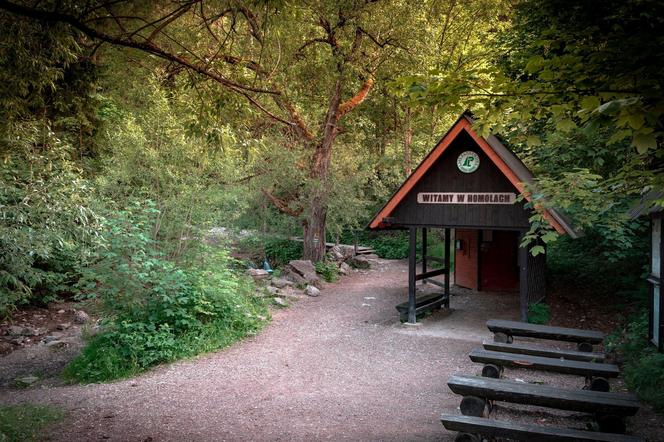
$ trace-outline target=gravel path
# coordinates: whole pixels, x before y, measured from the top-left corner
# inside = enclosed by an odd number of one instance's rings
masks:
[[[478,373],[478,366],[468,361],[468,352],[490,336],[483,322],[490,317],[513,319],[518,312],[517,295],[470,294],[464,290],[452,297],[452,313],[438,312],[416,326],[400,325],[394,305],[405,300],[407,266],[404,261],[380,261],[377,269],[355,273],[324,289],[320,297],[304,299],[287,309],[274,311],[272,323],[258,336],[239,343],[228,349],[158,368],[144,375],[120,382],[82,386],[47,387],[24,390],[0,390],[0,403],[34,402],[55,404],[69,410],[68,419],[58,425],[48,439],[68,442],[98,440],[127,441],[233,441],[237,440],[304,441],[318,440],[451,441],[454,436],[443,428],[438,419],[441,412],[456,412],[460,399],[447,389],[446,380],[453,373]]]

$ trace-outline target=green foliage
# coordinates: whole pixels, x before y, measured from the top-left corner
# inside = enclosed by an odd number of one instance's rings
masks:
[[[550,320],[550,308],[547,304],[539,303],[535,303],[528,306],[527,318],[527,322],[534,324],[548,324]]]
[[[648,321],[647,312],[644,311],[631,320],[625,330],[616,330],[607,340],[607,347],[620,353],[624,361],[623,370],[627,386],[632,391],[642,400],[650,404],[658,413],[664,413],[664,391],[661,387],[664,382],[664,354],[657,352],[655,347],[648,340]]]
[[[28,404],[20,404],[22,405],[6,406],[0,407],[0,440],[4,442],[31,442],[43,439],[43,431],[48,425],[57,421],[64,417],[64,412],[51,406],[36,405]]]
[[[77,280],[82,266],[86,264],[93,249],[98,245],[99,217],[91,207],[93,198],[90,183],[84,179],[71,157],[72,147],[57,137],[50,129],[32,122],[8,128],[0,139],[0,152],[3,156],[4,163],[0,173],[0,248],[3,252],[0,256],[0,316],[6,314],[17,304],[32,301],[47,301],[69,291],[69,286]]]
[[[159,250],[151,236],[159,213],[149,201],[143,204],[137,203],[107,219],[105,226],[107,247],[100,252],[99,260],[86,270],[83,290],[93,291],[101,298],[108,318],[102,333],[92,338],[82,354],[70,363],[64,373],[68,379],[85,382],[98,382],[133,375],[155,365],[223,347],[248,334],[252,334],[260,329],[265,309],[251,294],[253,288],[249,281],[233,274],[228,256],[221,250],[201,249],[194,260],[184,267],[166,259],[164,252]]]
[[[385,259],[403,259],[408,257],[409,247],[408,232],[400,231],[378,232],[361,231],[357,232],[358,244],[362,246],[367,246],[373,248],[378,256]],[[341,242],[347,244],[354,244],[355,240],[355,233],[348,231],[342,234],[340,238]]]
[[[317,273],[321,275],[326,282],[334,282],[338,280],[339,274],[339,269],[336,263],[332,261],[320,261],[315,263],[315,269]]]
[[[265,255],[273,267],[280,267],[286,264],[292,260],[301,259],[303,250],[302,244],[301,242],[271,237],[265,237],[263,244]]]

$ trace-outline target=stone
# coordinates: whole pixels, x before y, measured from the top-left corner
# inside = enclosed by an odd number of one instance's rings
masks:
[[[280,292],[280,296],[292,300],[297,300],[302,299],[303,295],[302,291],[299,290],[294,287],[288,286],[283,288]]]
[[[63,309],[61,309],[56,312],[59,314],[64,314],[65,312],[65,310]]]
[[[369,254],[364,254],[363,256],[370,260],[375,260],[380,259],[378,255],[373,253]]]
[[[275,297],[274,299],[273,297],[273,302],[277,305],[281,307],[288,307],[288,302],[284,299],[280,297]]]
[[[331,259],[337,261],[341,261],[345,260],[345,257],[339,245],[336,245],[332,247],[328,253]]]
[[[339,265],[339,270],[340,274],[344,275],[348,275],[351,271],[351,268],[347,263],[343,262]]]
[[[362,255],[358,255],[354,257],[353,256],[352,263],[356,268],[361,269],[369,269],[371,266],[369,259],[365,256]]]
[[[305,289],[305,294],[312,297],[316,297],[320,295],[320,290],[314,286],[312,285],[307,285]]]
[[[280,290],[276,287],[272,286],[266,286],[265,289],[270,295],[274,296],[278,294]]]
[[[69,345],[68,342],[60,340],[54,340],[44,344],[49,348],[54,349],[58,349],[67,347]]]
[[[56,341],[62,338],[64,333],[54,332],[49,335],[45,336],[42,340],[45,344],[47,344],[51,342]]]
[[[85,311],[81,310],[76,310],[74,316],[74,321],[79,324],[83,324],[87,323],[90,319],[90,317]]]
[[[269,272],[263,269],[248,269],[247,272],[250,276],[256,280],[258,280],[267,279],[269,276]]]
[[[11,336],[36,336],[45,332],[44,330],[31,327],[15,326],[9,326],[7,333]]]
[[[293,282],[283,278],[273,278],[271,281],[271,285],[277,288],[281,289],[288,286],[293,286],[294,284]]]
[[[290,280],[297,284],[309,284],[321,288],[322,282],[316,273],[315,268],[312,262],[308,260],[294,260],[289,262],[284,268],[284,276]]]
[[[71,323],[67,322],[68,323],[62,323],[57,325],[56,328],[59,330],[65,330],[71,327]]]
[[[35,376],[23,376],[25,377],[17,378],[16,377],[15,381],[18,386],[26,387],[29,386],[33,384],[39,380],[39,378]]]

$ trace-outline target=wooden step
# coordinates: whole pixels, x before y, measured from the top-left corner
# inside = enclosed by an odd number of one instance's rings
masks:
[[[547,357],[590,362],[603,362],[607,356],[603,353],[595,352],[584,352],[569,350],[561,350],[534,345],[519,343],[514,343],[510,344],[484,341],[482,346],[487,350],[508,353]]]
[[[542,339],[563,341],[579,343],[585,343],[598,344],[603,342],[605,336],[602,332],[591,330],[587,330],[532,324],[523,322],[492,319],[486,322],[489,330],[495,333],[504,333],[508,335],[515,336],[530,337]]]
[[[556,427],[548,427],[508,422],[485,418],[443,414],[441,418],[442,426],[451,431],[456,431],[473,434],[480,434],[486,437],[499,437],[525,441],[554,441],[571,442],[588,441],[611,442],[643,442],[641,438],[634,436],[578,430]]]
[[[449,309],[449,297],[443,293],[433,293],[428,295],[416,297],[416,316],[424,312],[438,308],[440,308],[444,305]],[[409,304],[407,300],[406,302],[397,305],[395,308],[399,311],[401,320],[408,320],[408,312]]]
[[[469,357],[473,362],[520,368],[524,368],[587,376],[613,377],[617,377],[620,373],[617,365],[600,363],[566,360],[526,355],[520,355],[491,351],[480,349],[475,349],[470,352]]]
[[[599,413],[624,416],[632,416],[636,414],[640,405],[637,398],[633,395],[629,394],[602,392],[587,390],[572,390],[543,385],[531,384],[500,379],[472,376],[452,376],[448,382],[449,388],[456,394],[467,396],[474,396],[487,399],[513,403],[532,405],[558,409],[590,413]]]

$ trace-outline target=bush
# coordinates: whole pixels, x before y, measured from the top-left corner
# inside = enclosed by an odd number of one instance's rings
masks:
[[[550,308],[547,304],[539,303],[535,303],[528,306],[527,321],[533,324],[548,324],[550,320]]]
[[[303,243],[286,239],[265,237],[263,240],[264,251],[265,255],[272,265],[274,267],[281,267],[292,260],[302,259],[303,253]]]
[[[158,212],[151,203],[133,205],[107,221],[107,247],[100,255],[98,262],[86,271],[83,293],[97,293],[108,316],[102,333],[92,338],[80,356],[70,363],[64,373],[67,379],[85,382],[95,382],[130,376],[157,364],[220,348],[260,329],[263,322],[262,315],[267,316],[265,308],[257,298],[252,297],[253,287],[248,279],[237,276],[230,268],[230,259],[224,251],[201,248],[196,260],[185,265],[178,265],[166,259],[150,235]]]
[[[664,354],[657,352],[655,347],[648,340],[648,313],[644,311],[628,321],[628,325],[625,329],[614,331],[607,339],[607,349],[617,351],[624,359],[623,370],[627,387],[642,400],[650,404],[658,413],[664,413],[664,389],[660,386],[664,385]]]
[[[315,264],[315,269],[317,273],[321,275],[326,282],[334,282],[338,279],[339,273],[339,269],[336,263],[331,261],[320,261]]]

